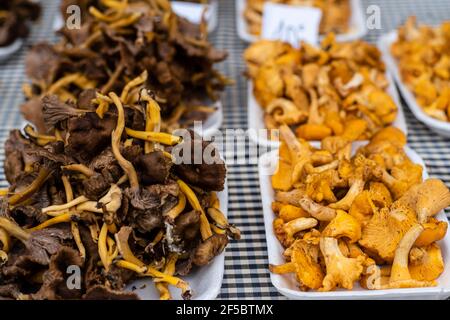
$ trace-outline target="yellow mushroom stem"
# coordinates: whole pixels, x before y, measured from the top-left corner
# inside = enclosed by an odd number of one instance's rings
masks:
[[[183,294],[189,292],[190,289],[187,283],[181,279],[164,273],[159,271],[152,267],[145,266],[140,266],[131,262],[124,260],[120,260],[115,263],[119,267],[134,271],[143,277],[148,276],[155,278],[154,281],[158,283],[164,282],[179,288],[182,290]]]
[[[97,222],[96,220],[94,224],[90,224],[89,227],[90,233],[94,243],[98,243],[99,231],[100,233],[99,227]]]
[[[164,237],[164,233],[163,231],[159,231],[157,235],[155,237],[150,244],[151,247],[153,247],[157,245],[163,238]]]
[[[210,207],[218,209],[220,209],[220,201],[218,197],[216,192],[211,192]]]
[[[108,260],[109,266],[115,260],[119,253],[118,247],[115,243],[115,242],[111,237],[107,237],[108,253]]]
[[[119,260],[115,262],[115,265],[119,267],[133,271],[139,274],[145,274],[146,270],[147,272],[147,267],[145,266],[139,266],[128,261],[124,260]]]
[[[414,243],[424,229],[422,225],[418,224],[409,229],[401,240],[396,250],[394,260],[391,268],[390,281],[391,282],[406,280],[410,280],[411,278],[408,268],[408,263],[409,253]]]
[[[101,0],[101,3],[105,6],[109,8],[114,9],[119,11],[123,11],[126,7],[128,1],[126,0],[122,1],[112,0]]]
[[[64,170],[73,171],[81,173],[88,177],[88,178],[93,176],[94,174],[95,176],[95,172],[86,166],[82,164],[73,164],[69,165],[63,166],[61,168]]]
[[[62,180],[65,191],[66,197],[66,201],[69,202],[73,200],[74,198],[72,186],[71,186],[69,178],[65,175],[63,175],[61,179]]]
[[[207,209],[208,216],[213,220],[216,226],[220,229],[226,230],[236,239],[240,239],[240,230],[229,224],[227,219],[223,213],[217,208],[212,207]]]
[[[139,182],[137,174],[135,169],[132,164],[121,155],[120,150],[120,142],[125,126],[125,122],[124,111],[122,103],[119,98],[114,92],[108,94],[113,101],[117,108],[118,112],[117,126],[116,127],[112,134],[112,150],[115,157],[121,167],[127,175],[129,179],[131,188],[133,190],[139,190]]]
[[[71,230],[74,240],[79,251],[82,259],[85,260],[86,256],[86,251],[82,241],[81,238],[79,230],[78,223],[73,221],[71,223]]]
[[[203,240],[205,240],[212,236],[212,231],[209,222],[203,209],[201,206],[199,201],[193,190],[184,182],[178,178],[177,182],[181,190],[185,195],[190,204],[194,210],[200,211],[200,230]]]
[[[227,234],[227,230],[223,229],[222,229],[218,227],[214,224],[210,224],[210,226],[212,230],[215,234]]]
[[[176,267],[176,263],[178,259],[178,255],[174,254],[171,254],[168,259],[164,268],[163,272],[169,276],[173,276],[175,273]],[[161,283],[159,282],[155,284],[155,285],[157,289],[160,293],[160,300],[170,300],[171,296],[167,283]]]
[[[121,12],[117,12],[112,15],[108,15],[104,14],[99,10],[96,8],[92,6],[90,7],[89,8],[89,13],[97,19],[104,22],[113,22],[121,18]]]
[[[59,205],[55,205],[47,207],[42,209],[42,213],[48,213],[62,211],[67,210],[76,206],[89,200],[89,199],[84,196],[80,196],[67,203]]]
[[[108,258],[107,239],[107,235],[108,231],[106,223],[103,223],[103,225],[100,231],[99,237],[98,240],[98,250],[99,256],[104,267],[106,271],[109,271],[109,267],[111,263],[111,262]]]
[[[104,213],[104,210],[111,212],[116,212],[120,208],[122,201],[122,191],[117,185],[113,184],[107,194],[101,198],[98,202],[96,201],[87,201],[80,204],[76,207],[78,211],[87,211],[95,213]]]
[[[34,128],[30,125],[27,125],[24,129],[25,133],[29,136],[34,138],[37,139],[37,143],[42,146],[47,144],[50,142],[58,141],[57,140],[57,138],[55,136],[43,135],[36,132]]]
[[[28,232],[36,231],[37,230],[41,230],[50,226],[57,224],[71,222],[73,218],[79,217],[79,212],[70,212],[52,218],[32,228],[27,229]]]
[[[1,228],[0,229],[0,241],[2,244],[2,245],[1,249],[6,252],[9,252],[10,247],[11,243],[9,235],[5,229]]]
[[[181,143],[182,139],[181,137],[172,135],[167,133],[155,132],[137,131],[132,129],[126,128],[126,132],[128,136],[138,139],[146,141],[161,143],[161,144],[173,146],[174,145]]]
[[[125,103],[127,102],[128,96],[129,93],[132,88],[139,86],[144,83],[147,79],[148,78],[148,74],[147,70],[144,70],[140,75],[129,82],[124,87],[120,96],[120,100],[124,102]]]
[[[141,99],[142,100],[147,102],[146,115],[146,124],[145,131],[148,132],[156,132],[154,133],[160,132],[161,128],[161,122],[160,107],[158,103],[149,95],[146,89],[142,89],[140,93]],[[157,149],[158,145],[154,146],[152,142],[146,140],[145,145],[145,153],[149,153],[156,147]]]
[[[121,63],[116,67],[116,69],[114,72],[110,77],[107,83],[101,88],[101,92],[104,93],[105,93],[109,92],[112,87],[117,81],[117,80],[125,68],[125,64]],[[106,109],[105,114],[106,112],[109,109]],[[108,106],[109,108],[109,103]]]
[[[122,255],[123,259],[140,267],[143,267],[145,264],[138,258],[134,255],[130,247],[129,248],[128,239],[130,234],[132,230],[130,227],[124,227],[115,234],[116,243],[120,253]]]
[[[60,141],[62,142],[65,140],[62,137],[61,131],[57,129],[55,129],[55,135],[56,141]]]
[[[177,205],[164,214],[165,217],[167,218],[171,221],[173,221],[182,213],[185,208],[186,204],[186,196],[183,194],[185,193],[180,193]]]
[[[10,205],[15,205],[20,203],[24,201],[34,194],[35,192],[41,188],[50,174],[50,170],[46,168],[42,167],[39,170],[38,175],[34,181],[23,190],[9,197],[8,201]]]
[[[27,241],[30,237],[30,234],[28,233],[14,222],[4,217],[0,217],[0,227],[6,231],[9,235],[14,237],[22,241],[23,242]]]
[[[112,224],[108,224],[108,231],[112,234],[114,234],[118,232],[117,227],[113,222]]]
[[[82,242],[78,226],[78,223],[72,220],[71,225],[71,231],[75,242],[78,249],[80,253],[80,256],[83,260],[84,261],[86,257],[86,251],[84,246]],[[66,201],[70,202],[74,198],[72,186],[71,186],[69,178],[63,174],[62,178],[61,178],[65,189],[66,197]]]
[[[53,94],[63,87],[67,86],[72,83],[76,81],[80,78],[81,74],[77,73],[72,73],[74,74],[69,74],[64,76],[57,81],[52,84],[48,89],[46,93],[51,94]]]
[[[0,250],[0,266],[1,266],[7,262],[8,260],[8,256],[7,252],[6,252],[2,250]]]

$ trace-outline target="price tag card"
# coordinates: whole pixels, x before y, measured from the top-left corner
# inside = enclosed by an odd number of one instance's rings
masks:
[[[295,47],[299,47],[301,41],[307,42],[313,45],[317,45],[319,41],[319,27],[322,15],[322,11],[318,8],[302,6],[295,6],[265,2],[263,11],[262,34],[262,38],[272,40],[280,40],[288,42]]]
[[[193,23],[200,24],[204,9],[208,10],[207,11],[205,17],[207,22],[208,20],[209,22],[210,14],[209,6],[204,4],[186,2],[178,1],[171,1],[173,11],[178,15],[185,18]]]

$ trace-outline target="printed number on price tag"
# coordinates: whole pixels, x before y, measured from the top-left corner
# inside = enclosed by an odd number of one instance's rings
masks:
[[[286,5],[270,3],[266,3],[265,2],[263,12],[262,38],[273,40],[282,40],[290,43],[297,48],[302,40],[314,45],[319,43],[319,27],[322,15],[322,11],[319,9],[311,7]]]

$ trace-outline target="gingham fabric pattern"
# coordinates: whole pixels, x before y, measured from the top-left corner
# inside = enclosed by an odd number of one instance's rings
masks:
[[[228,164],[229,204],[228,216],[230,221],[238,226],[242,232],[242,240],[233,243],[226,249],[225,273],[219,299],[284,299],[271,284],[268,268],[267,252],[257,166],[255,159],[248,159],[247,164]],[[219,26],[210,37],[217,47],[225,49],[230,53],[227,61],[219,65],[219,69],[229,77],[235,80],[235,85],[227,89],[222,98],[224,109],[224,118],[223,129],[247,129],[247,94],[246,80],[243,76],[244,66],[241,55],[248,44],[238,38],[236,30],[235,0],[219,0]],[[20,51],[5,63],[0,64],[0,144],[3,145],[10,129],[24,126],[18,107],[24,100],[21,87],[25,80],[24,71],[24,59],[28,48],[33,44],[40,41],[53,41],[57,39],[52,27],[54,18],[59,7],[59,1],[42,0],[43,15],[39,22],[33,26],[31,34]],[[369,30],[365,40],[375,43],[379,36],[394,29],[410,15],[416,15],[419,21],[428,24],[437,24],[450,17],[450,0],[423,1],[419,0],[362,0],[362,6],[365,12],[369,5],[378,5],[381,11],[381,30]],[[408,126],[408,144],[421,155],[431,176],[442,179],[450,186],[450,142],[432,132],[415,118],[403,101],[403,106]],[[0,187],[8,186],[1,171],[0,178]],[[0,147],[0,162],[4,160],[4,150]],[[225,155],[229,160],[232,150],[225,150]]]

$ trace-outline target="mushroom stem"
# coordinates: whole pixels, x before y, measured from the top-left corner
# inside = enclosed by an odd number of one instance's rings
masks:
[[[122,199],[122,191],[117,185],[113,184],[107,194],[101,198],[98,202],[94,201],[87,201],[80,203],[77,207],[77,211],[87,211],[97,213],[104,213],[104,208],[109,212],[116,212],[120,208]]]
[[[14,222],[4,217],[0,217],[0,227],[4,229],[10,235],[15,237],[23,242],[27,241],[30,237],[30,234],[29,234]]]
[[[408,267],[408,263],[409,253],[414,243],[424,229],[420,224],[417,224],[408,231],[406,233],[401,240],[396,250],[395,255],[392,266],[390,278],[390,282],[393,282],[411,279]]]
[[[205,240],[212,236],[212,231],[209,222],[203,209],[201,206],[199,201],[193,190],[184,182],[178,178],[177,182],[181,190],[186,196],[189,202],[193,209],[200,212],[200,230],[203,240]]]
[[[15,205],[22,202],[27,199],[31,196],[38,190],[41,188],[50,174],[50,170],[46,169],[48,168],[41,167],[39,170],[38,175],[34,181],[28,186],[23,190],[11,196],[8,200],[9,204],[11,205]]]
[[[125,260],[119,260],[114,263],[119,267],[133,271],[139,274],[143,274],[147,271],[147,267],[145,266],[139,266],[135,264]]]
[[[167,261],[163,271],[166,275],[173,276],[175,272],[176,268],[176,263],[178,259],[178,255],[172,253],[169,257],[168,261]],[[169,300],[171,299],[171,295],[169,290],[168,289],[168,284],[166,283],[155,283],[156,288],[157,288],[160,293],[160,300]]]
[[[140,75],[132,80],[126,84],[122,91],[120,98],[120,100],[126,103],[128,98],[128,95],[131,89],[138,86],[142,84],[147,80],[148,74],[147,70],[144,70]]]
[[[72,164],[64,166],[61,167],[63,170],[74,171],[81,173],[88,177],[88,178],[93,176],[94,174],[95,176],[95,172],[86,166],[82,164]]]
[[[128,239],[130,234],[132,230],[130,227],[122,227],[115,235],[116,243],[118,247],[120,253],[125,261],[136,265],[139,267],[144,267],[145,265],[141,260],[134,255],[130,247],[129,248]]]
[[[158,104],[148,93],[146,89],[142,89],[140,93],[142,100],[147,102],[146,115],[146,123],[145,132],[160,132],[161,125],[161,121],[160,108]],[[157,145],[153,146],[152,142],[146,140],[145,145],[145,153],[150,153],[154,147],[158,147]]]
[[[165,217],[171,221],[173,221],[182,213],[185,208],[186,204],[186,197],[183,192],[179,194],[179,199],[177,205],[164,214]]]
[[[78,226],[78,223],[72,220],[71,225],[71,231],[75,242],[78,249],[80,253],[80,255],[84,262],[86,255],[86,251],[84,246],[82,242]],[[61,178],[65,189],[66,197],[66,201],[72,201],[74,197],[73,194],[73,190],[68,177],[64,175],[62,178]]]
[[[55,224],[64,223],[72,221],[72,219],[79,216],[79,212],[69,212],[71,213],[66,213],[47,220],[39,225],[32,228],[27,229],[28,232],[36,231],[37,230],[41,230]]]
[[[108,258],[107,239],[107,235],[108,231],[106,223],[103,223],[102,227],[100,231],[98,242],[98,252],[103,265],[106,271],[109,271],[109,267],[111,263]]]
[[[167,133],[155,132],[138,131],[127,128],[125,129],[127,134],[127,135],[141,140],[153,142],[158,142],[163,144],[172,146],[178,144],[182,141],[182,138],[177,136],[172,135]]]
[[[127,175],[129,179],[131,188],[134,190],[139,190],[139,182],[137,174],[135,169],[132,164],[121,155],[120,150],[120,142],[123,131],[125,127],[125,120],[124,111],[122,103],[119,98],[115,93],[111,92],[109,95],[113,101],[117,108],[118,112],[117,126],[116,127],[112,134],[112,150],[115,157],[121,167]]]
[[[53,212],[66,210],[74,207],[89,200],[89,199],[84,196],[80,196],[73,200],[68,202],[68,203],[60,205],[55,205],[47,207],[42,209],[42,213],[48,213]]]
[[[221,229],[225,230],[236,240],[240,239],[241,235],[240,230],[235,227],[232,225],[230,225],[227,219],[223,213],[217,208],[212,207],[207,209],[208,216],[213,220],[218,228]]]
[[[5,229],[1,228],[0,229],[0,242],[2,243],[2,247],[1,249],[6,252],[9,252],[11,241],[10,243],[10,238],[8,234]]]

